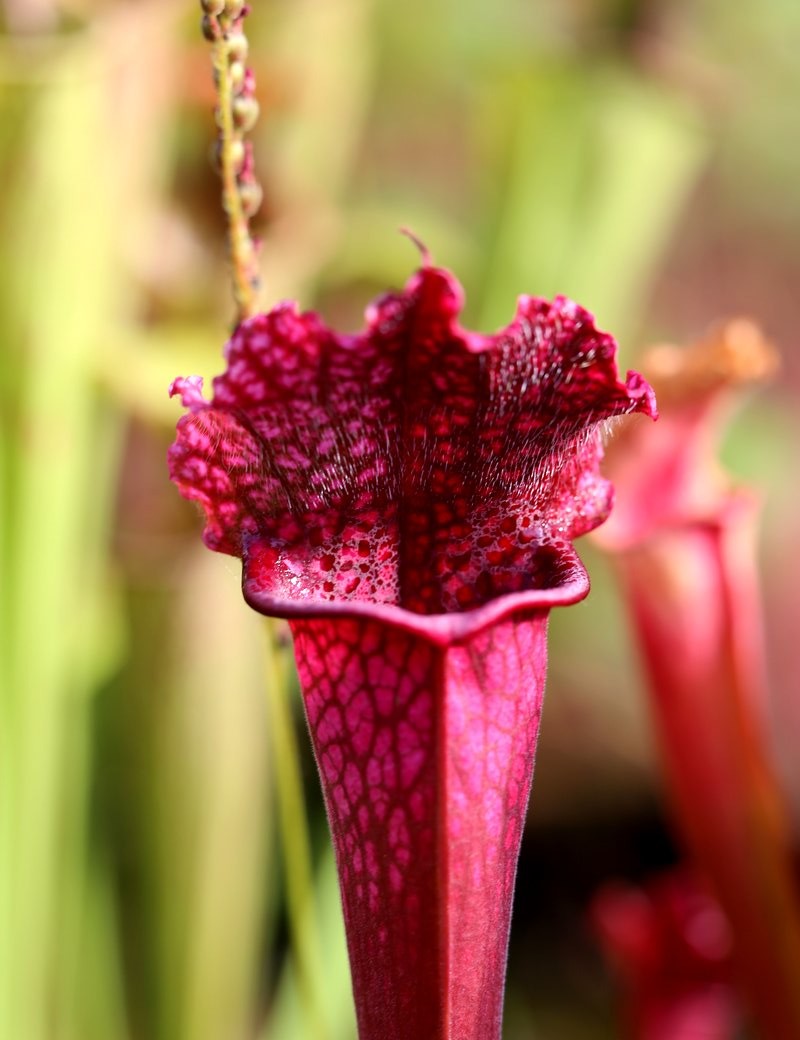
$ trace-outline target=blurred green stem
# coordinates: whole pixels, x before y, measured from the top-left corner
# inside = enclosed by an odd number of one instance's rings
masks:
[[[288,919],[298,987],[310,1021],[312,1036],[324,1040],[329,1034],[315,980],[320,978],[315,931],[315,903],[308,828],[299,762],[299,753],[289,701],[291,668],[286,649],[281,646],[276,623],[269,620],[266,625],[265,654],[266,679],[278,812],[278,823],[281,840]]]
[[[25,133],[19,144],[26,174],[9,186],[9,253],[1,257],[15,306],[4,320],[4,341],[18,351],[17,386],[20,419],[8,439],[7,521],[11,545],[2,589],[8,621],[3,720],[9,754],[0,797],[4,833],[0,861],[3,925],[0,934],[0,1036],[21,1040],[87,1035],[80,1023],[82,983],[91,954],[87,946],[88,801],[91,770],[91,694],[106,664],[106,646],[115,651],[105,621],[113,613],[105,597],[102,560],[106,551],[119,421],[99,405],[93,380],[92,353],[116,303],[117,273],[109,259],[112,170],[94,184],[96,143],[102,137],[106,82],[100,54],[86,38],[65,43],[54,67],[53,84],[28,93]]]

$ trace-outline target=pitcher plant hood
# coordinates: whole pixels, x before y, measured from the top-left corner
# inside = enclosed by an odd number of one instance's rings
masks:
[[[616,375],[614,339],[596,329],[591,314],[567,299],[521,298],[512,324],[493,335],[470,333],[458,324],[463,292],[450,274],[426,263],[401,292],[385,295],[368,308],[365,332],[341,336],[289,303],[242,323],[227,346],[227,372],[215,380],[212,401],[204,401],[198,379],[177,379],[172,388],[186,406],[169,459],[172,480],[205,510],[208,547],[242,557],[244,596],[262,614],[290,618],[301,685],[336,851],[361,1040],[499,1040],[512,892],[533,767],[546,665],[546,626],[549,607],[579,601],[588,591],[588,578],[570,542],[601,523],[611,507],[611,487],[599,474],[604,422],[634,410],[655,416],[653,390],[634,372],[622,383]]]

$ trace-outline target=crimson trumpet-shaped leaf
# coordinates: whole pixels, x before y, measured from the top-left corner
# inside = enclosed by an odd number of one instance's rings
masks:
[[[518,851],[530,787],[546,666],[546,623],[550,606],[575,602],[588,593],[588,579],[570,541],[601,523],[611,507],[611,487],[598,475],[603,421],[633,411],[656,413],[651,389],[635,372],[618,381],[613,338],[596,330],[591,315],[567,299],[521,298],[513,323],[490,337],[460,328],[461,289],[449,273],[426,264],[400,293],[385,295],[368,309],[366,331],[349,337],[331,332],[318,317],[285,304],[241,324],[227,346],[227,372],[215,380],[212,402],[203,401],[197,379],[175,380],[187,409],[170,454],[170,473],[184,495],[201,503],[207,516],[206,544],[243,558],[243,595],[262,614],[290,618],[306,713],[321,776],[337,857],[361,1040],[498,1039],[511,904]]]

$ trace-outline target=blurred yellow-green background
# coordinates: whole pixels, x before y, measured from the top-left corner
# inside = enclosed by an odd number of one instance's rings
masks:
[[[165,454],[179,409],[166,395],[175,374],[216,373],[232,315],[218,183],[209,158],[214,136],[211,67],[194,0],[0,0],[0,751],[0,1038],[14,1040],[354,1040],[354,1026],[337,895],[316,779],[285,654],[271,658],[260,621],[240,600],[237,562],[202,548],[200,518],[167,481]],[[397,227],[409,226],[466,285],[466,321],[486,330],[509,320],[518,292],[572,294],[620,339],[623,365],[653,340],[691,341],[715,318],[747,313],[759,321],[783,353],[782,377],[747,406],[723,449],[728,466],[765,495],[763,563],[774,751],[797,810],[800,805],[800,691],[796,591],[800,578],[800,357],[796,333],[800,246],[800,6],[791,0],[338,0],[254,0],[247,26],[262,115],[253,136],[265,203],[258,218],[265,306],[290,296],[350,329],[373,294],[406,281],[418,258]],[[613,985],[584,922],[593,888],[609,877],[641,878],[678,858],[665,817],[641,679],[607,562],[586,546],[594,590],[588,602],[552,619],[550,677],[530,822],[520,867],[507,996],[507,1040],[601,1040],[616,1036]]]

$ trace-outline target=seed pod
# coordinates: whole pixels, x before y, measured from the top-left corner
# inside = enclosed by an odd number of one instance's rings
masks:
[[[248,42],[246,36],[242,33],[236,32],[230,34],[226,39],[226,45],[229,61],[232,63],[238,62],[245,63],[248,52]]]
[[[223,11],[225,7],[225,0],[200,0],[201,6],[205,14],[216,16],[220,15]]]
[[[234,171],[238,174],[242,169],[245,161],[246,151],[244,143],[239,139],[235,139],[230,142],[229,148]]]
[[[234,124],[237,129],[245,133],[249,132],[253,127],[258,119],[259,111],[259,105],[256,99],[246,95],[242,95],[235,98],[232,105],[232,109]]]
[[[201,24],[201,30],[202,34],[207,41],[213,43],[218,39],[220,32],[219,25],[216,18],[212,15],[206,14],[202,17]]]
[[[235,61],[230,65],[229,72],[231,86],[235,94],[239,93],[245,84],[246,78],[246,70],[244,64],[239,61]]]
[[[244,214],[249,218],[255,215],[259,210],[263,200],[263,191],[259,183],[255,181],[248,181],[239,185],[239,193]]]
[[[240,139],[236,138],[230,142],[229,147],[234,170],[237,175],[241,172],[244,166],[246,154],[245,144]],[[213,151],[213,165],[218,173],[222,174],[222,142],[218,140],[215,144]]]

